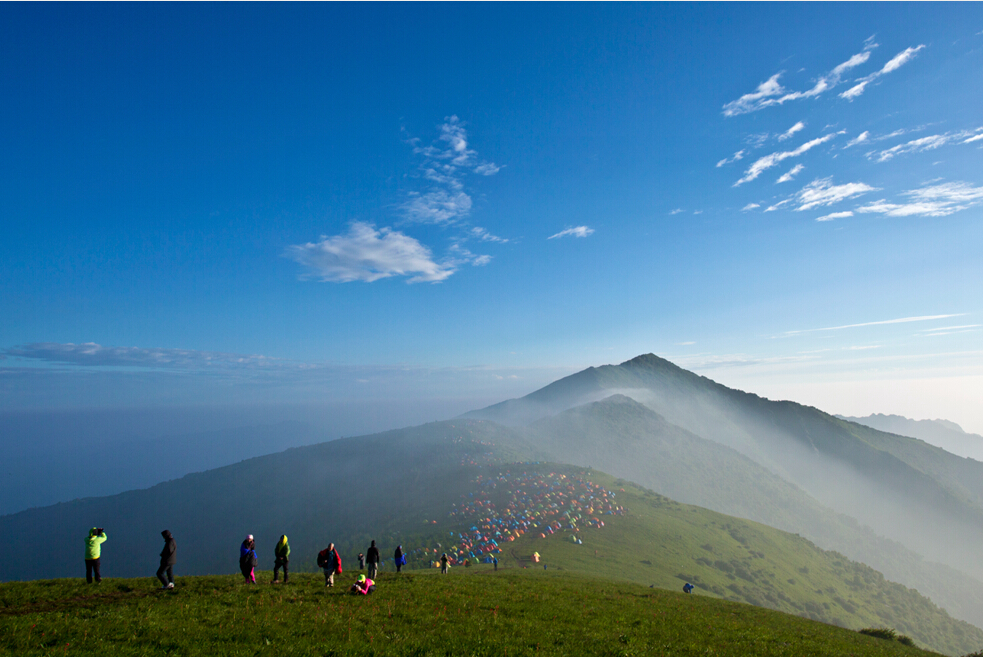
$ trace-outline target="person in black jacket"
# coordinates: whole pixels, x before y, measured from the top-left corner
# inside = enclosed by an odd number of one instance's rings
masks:
[[[163,549],[160,554],[160,565],[155,576],[162,582],[162,589],[174,589],[173,567],[176,562],[176,543],[170,531],[165,529],[161,534],[165,541]]]
[[[375,541],[372,539],[371,544],[366,553],[366,561],[368,565],[368,578],[373,580],[377,577],[380,558],[380,554]]]

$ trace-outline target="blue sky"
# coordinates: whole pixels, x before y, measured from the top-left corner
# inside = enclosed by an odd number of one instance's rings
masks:
[[[456,400],[461,410],[529,392],[567,373],[652,352],[728,385],[849,415],[882,412],[950,419],[983,433],[983,320],[979,280],[983,280],[983,8],[977,3],[826,5],[258,5],[3,5],[0,9],[0,211],[5,235],[0,242],[0,410],[336,401]]]

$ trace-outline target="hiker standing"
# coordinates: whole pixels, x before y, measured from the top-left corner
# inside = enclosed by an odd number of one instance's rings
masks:
[[[441,567],[441,574],[447,574],[448,570],[448,558],[446,553],[442,553],[440,560]]]
[[[330,543],[326,549],[319,552],[317,559],[318,566],[321,567],[324,573],[326,587],[333,587],[335,574],[342,574],[342,568],[341,559],[336,549],[334,543]]]
[[[359,570],[364,570],[365,568],[365,557],[364,553],[360,553],[357,555],[359,567],[358,565]]]
[[[378,568],[380,560],[380,554],[375,541],[372,540],[366,554],[366,559],[368,566],[368,577],[371,579],[376,579],[378,572]]]
[[[274,549],[275,561],[273,572],[274,576],[272,581],[274,584],[278,583],[278,578],[279,570],[282,566],[284,575],[284,584],[288,583],[288,568],[290,549],[287,536],[282,534]]]
[[[241,572],[244,577],[245,583],[250,584],[255,584],[255,568],[258,563],[258,559],[255,550],[255,543],[253,535],[248,535],[241,545],[240,550],[240,558],[239,563]]]
[[[493,562],[492,560],[494,572],[495,571],[497,571],[498,567],[498,562],[497,557],[494,557],[493,555]]]
[[[394,553],[394,559],[397,573],[401,573],[401,568],[406,562],[401,546],[400,544],[396,549]]]
[[[107,536],[102,528],[92,527],[85,541],[86,582],[91,584],[93,580],[97,583],[101,582],[100,564],[101,554],[101,544],[107,540]]]
[[[156,575],[162,585],[162,589],[174,589],[173,567],[176,563],[176,543],[170,531],[165,529],[161,534],[164,540],[164,546],[160,554],[160,564],[158,569]]]

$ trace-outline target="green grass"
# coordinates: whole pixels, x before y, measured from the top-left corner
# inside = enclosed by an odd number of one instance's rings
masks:
[[[456,569],[446,578],[431,571],[380,575],[378,592],[369,598],[344,594],[356,574],[347,571],[333,589],[326,589],[319,575],[295,575],[289,585],[270,586],[268,572],[259,573],[257,586],[244,586],[236,576],[184,577],[173,592],[156,592],[156,579],[108,579],[98,586],[88,586],[76,579],[0,584],[0,654],[229,655],[589,655],[920,655],[932,653],[822,623],[740,603],[597,579],[566,572],[513,569],[493,573],[487,566]]]

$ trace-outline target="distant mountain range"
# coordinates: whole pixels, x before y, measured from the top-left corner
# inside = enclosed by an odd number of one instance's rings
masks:
[[[956,423],[946,420],[915,420],[897,415],[874,414],[864,417],[836,416],[842,419],[867,426],[881,431],[920,439],[954,454],[983,462],[983,436],[966,432]]]
[[[0,517],[0,531],[10,539],[0,543],[0,580],[78,576],[83,536],[92,525],[108,528],[106,571],[114,575],[136,576],[154,572],[160,530],[168,528],[179,538],[181,573],[217,573],[235,571],[236,548],[246,532],[274,540],[282,533],[290,534],[298,564],[307,564],[329,539],[352,554],[374,538],[390,543],[443,531],[453,502],[472,492],[475,469],[492,464],[545,461],[596,468],[678,500],[792,532],[869,565],[928,596],[958,618],[983,626],[983,567],[976,557],[983,533],[983,465],[909,437],[884,432],[790,402],[775,402],[717,384],[649,354],[621,364],[587,369],[524,397],[488,407],[456,420],[296,448],[114,496],[85,499]]]

